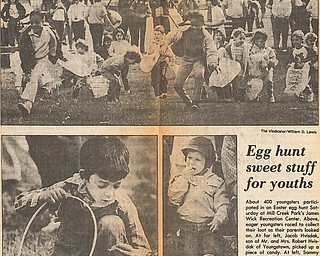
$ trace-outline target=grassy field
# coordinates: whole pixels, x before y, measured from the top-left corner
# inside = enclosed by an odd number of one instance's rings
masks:
[[[318,125],[318,98],[312,103],[301,102],[296,98],[284,94],[286,65],[287,54],[281,53],[277,56],[280,61],[274,72],[274,83],[276,102],[272,104],[268,103],[265,91],[261,102],[253,102],[237,103],[233,102],[225,103],[218,102],[215,93],[209,90],[209,100],[200,104],[200,109],[195,112],[186,108],[173,89],[174,74],[170,69],[168,73],[169,85],[169,99],[155,100],[150,82],[150,75],[142,72],[137,65],[130,68],[129,79],[132,93],[127,95],[121,95],[120,102],[111,104],[107,102],[105,98],[95,99],[87,86],[83,88],[77,101],[73,101],[70,88],[62,88],[59,94],[44,101],[37,101],[31,116],[26,118],[22,117],[17,107],[19,98],[13,87],[13,78],[7,70],[2,71],[2,86],[1,95],[2,109],[1,114],[2,124],[13,125],[109,125],[113,126],[124,125],[197,125],[202,126],[219,125]],[[185,87],[191,94],[193,83],[192,76],[187,82]]]
[[[153,256],[157,255],[158,247],[158,222],[157,213],[158,209],[157,204],[157,140],[155,136],[148,136],[144,137],[140,136],[127,136],[122,138],[123,142],[127,145],[130,153],[130,173],[123,182],[122,186],[126,191],[136,206],[139,214],[140,220],[153,251]],[[4,181],[2,183],[3,192],[2,197],[2,255],[11,256],[17,256],[22,234],[30,216],[24,216],[16,212],[13,207],[14,199],[17,194],[15,183]],[[49,223],[49,213],[45,212],[40,214],[34,221],[31,227],[24,245],[23,256],[43,256],[48,255],[52,247],[56,233],[46,233],[41,231],[41,228],[45,226]]]

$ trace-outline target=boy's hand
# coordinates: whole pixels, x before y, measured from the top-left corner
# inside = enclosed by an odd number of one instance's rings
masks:
[[[40,196],[40,200],[44,201],[45,202],[51,203],[53,204],[61,201],[67,197],[68,193],[64,190],[61,188],[52,188],[47,190]]]
[[[213,218],[213,220],[209,223],[206,225],[210,226],[210,231],[212,231],[212,232],[217,230],[221,224],[221,222],[215,218]]]
[[[188,166],[187,167],[186,166],[182,172],[182,174],[188,178],[188,179],[196,175],[202,171],[197,171],[195,168]]]
[[[131,245],[122,243],[118,243],[118,244],[112,246],[111,249],[108,250],[111,252],[116,252],[120,254],[118,255],[135,256],[141,256],[141,251],[140,253],[139,249],[134,249]]]

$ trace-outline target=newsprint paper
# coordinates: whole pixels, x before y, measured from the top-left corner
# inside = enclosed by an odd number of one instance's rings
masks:
[[[250,256],[256,255],[277,256],[320,255],[320,151],[318,59],[319,0],[34,0],[2,0],[1,5],[1,201],[2,255],[15,256],[53,255],[58,256]]]

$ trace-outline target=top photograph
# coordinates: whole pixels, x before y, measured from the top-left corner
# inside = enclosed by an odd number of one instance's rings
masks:
[[[319,0],[313,0],[20,0],[2,0],[1,9],[1,125],[106,126],[206,126],[319,125],[318,60],[318,30]]]

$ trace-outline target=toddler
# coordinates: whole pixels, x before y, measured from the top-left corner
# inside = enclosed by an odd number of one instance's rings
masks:
[[[311,66],[313,61],[317,58],[316,57],[314,50],[307,46],[303,44],[304,40],[304,33],[300,30],[295,30],[297,31],[293,32],[291,37],[292,43],[292,47],[293,47],[290,53],[289,60],[289,65],[291,68],[298,69],[303,69],[303,67],[307,64]],[[308,84],[307,83],[306,87],[303,92],[298,95],[301,100],[305,100],[308,102],[312,102],[314,99],[314,94],[310,85]]]
[[[266,87],[267,92],[268,96],[269,102],[275,102],[273,83],[273,69],[278,63],[274,50],[266,46],[266,42],[268,37],[264,31],[257,31],[254,35],[251,40],[252,44],[249,54],[249,64],[248,69],[249,77],[249,81],[254,78],[260,78],[263,82],[263,86]],[[259,101],[261,97],[260,92],[255,100]]]
[[[159,25],[154,28],[154,40],[148,52],[148,55],[151,55],[155,53],[159,53],[159,57],[155,65],[151,71],[151,84],[154,89],[156,99],[157,98],[167,98],[167,89],[168,81],[166,75],[168,64],[168,57],[171,63],[174,61],[174,55],[171,49],[167,43],[165,37],[165,31],[163,25]]]
[[[248,76],[247,76],[249,56],[249,52],[251,45],[246,42],[246,36],[245,32],[242,28],[238,28],[232,31],[232,38],[230,42],[226,47],[227,56],[233,60],[237,61],[241,66],[241,70],[237,76],[232,82],[234,98],[236,101],[245,102],[246,83]]]
[[[180,236],[183,247],[181,255],[191,256],[202,255],[207,255],[224,256],[224,241],[220,232],[219,228],[227,219],[227,212],[229,201],[226,195],[226,188],[224,180],[213,173],[215,151],[211,140],[204,137],[196,137],[190,141],[188,145],[182,149],[185,159],[186,166],[182,173],[173,178],[169,185],[168,191],[168,195],[171,202],[178,206],[178,214],[181,220]]]
[[[125,36],[124,31],[120,28],[119,28],[114,31],[113,36],[113,40],[115,40],[111,42],[109,50],[108,49],[109,56],[113,57],[116,56],[123,56],[131,46],[129,42],[125,40]],[[121,74],[125,92],[130,94],[130,89],[127,77],[128,73],[128,67],[123,70]]]
[[[305,42],[306,46],[310,49],[311,55],[312,57],[310,65],[310,70],[309,75],[310,79],[309,84],[310,84],[315,95],[318,95],[318,47],[316,46],[318,37],[317,36],[315,33],[310,32],[305,35]]]
[[[16,210],[21,211],[29,209],[35,209],[45,202],[53,206],[59,207],[58,213],[58,217],[61,222],[52,255],[88,255],[92,245],[93,229],[93,224],[88,211],[84,210],[83,205],[73,200],[65,200],[70,195],[80,198],[90,205],[94,213],[98,223],[98,234],[94,254],[95,256],[116,255],[138,255],[145,256],[150,253],[150,248],[138,216],[137,211],[135,206],[124,190],[120,188],[122,182],[129,172],[129,153],[127,147],[116,137],[110,137],[98,136],[92,138],[85,142],[81,148],[80,155],[80,162],[81,170],[68,179],[55,184],[50,187],[20,194],[16,199],[15,204]]]

